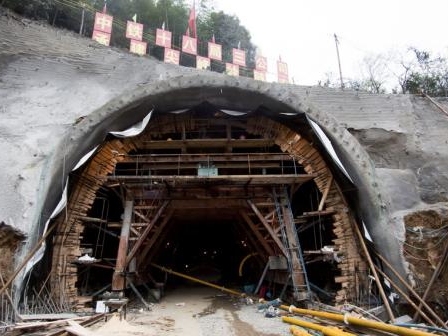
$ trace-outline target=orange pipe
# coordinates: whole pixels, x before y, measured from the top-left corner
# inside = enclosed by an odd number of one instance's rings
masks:
[[[292,326],[290,328],[290,332],[295,336],[313,336],[304,330],[297,328],[298,327]]]
[[[325,335],[334,336],[357,336],[354,334],[345,332],[342,330],[338,328],[334,327],[330,327],[324,326],[310,322],[290,317],[282,317],[282,321],[285,322],[296,325],[306,328],[316,330],[321,332]],[[295,335],[293,327],[291,327],[290,331]],[[298,333],[297,335],[303,335],[299,333]],[[297,330],[296,327],[295,330]],[[309,335],[308,332],[307,335]]]
[[[174,271],[153,263],[151,263],[152,266],[161,270],[168,273],[199,283],[200,283],[207,286],[218,289],[224,292],[237,296],[245,297],[246,295],[247,294],[243,293],[220,286],[205,281],[185,274]]]

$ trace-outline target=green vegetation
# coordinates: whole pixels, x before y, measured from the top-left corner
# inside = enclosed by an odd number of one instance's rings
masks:
[[[163,23],[166,30],[170,30],[173,35],[172,43],[174,49],[181,49],[182,35],[186,32],[190,8],[189,4],[182,0],[108,0],[107,5],[107,13],[114,16],[114,25],[111,40],[111,46],[129,48],[129,41],[125,38],[126,21],[131,19],[136,13],[138,22],[144,24],[144,40],[150,43],[150,54],[161,60],[163,56],[163,49],[154,45],[156,28],[161,28]],[[250,34],[237,17],[228,15],[221,11],[216,13],[207,0],[202,0],[197,9],[198,54],[207,57],[207,42],[211,40],[214,34],[217,43],[222,44],[223,52],[223,62],[212,61],[212,70],[221,72],[225,70],[224,62],[231,62],[232,54],[232,48],[236,48],[240,44],[241,48],[246,50],[246,61],[248,68],[242,70],[243,75],[250,76],[255,61],[255,47],[252,43]],[[24,16],[37,20],[44,20],[54,26],[78,32],[85,36],[91,36],[93,27],[94,13],[102,10],[105,3],[103,0],[0,0],[0,4]],[[181,60],[182,65],[190,66],[194,65],[194,56],[183,54]],[[84,10],[84,21],[81,27],[83,12]]]

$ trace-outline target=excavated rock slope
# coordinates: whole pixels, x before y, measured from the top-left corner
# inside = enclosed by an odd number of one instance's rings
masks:
[[[87,38],[20,18],[0,9],[0,139],[2,146],[0,165],[0,221],[25,233],[32,232],[39,223],[49,183],[48,172],[57,149],[71,144],[65,137],[76,123],[113,99],[126,93],[131,97],[133,91],[143,86],[172,79],[176,88],[176,78],[193,75],[189,85],[201,85],[203,76],[236,86],[245,83],[253,88],[257,86],[284,101],[288,101],[288,95],[294,95],[306,102],[310,116],[321,124],[344,157],[343,162],[360,168],[360,181],[365,182],[365,192],[377,198],[373,205],[382,214],[375,230],[376,223],[369,223],[371,228],[401,245],[406,239],[406,224],[413,215],[432,209],[438,213],[420,225],[440,229],[440,235],[446,235],[448,174],[448,116],[423,97],[407,95],[377,95],[351,91],[342,91],[328,88],[270,84],[252,84],[251,80],[230,78],[223,75],[202,72],[188,68],[165,64],[148,57],[138,57],[125,51],[102,46]],[[436,262],[444,244],[440,242],[435,248]],[[64,179],[62,175],[58,193],[63,189]],[[411,258],[405,254],[406,259],[412,264]]]

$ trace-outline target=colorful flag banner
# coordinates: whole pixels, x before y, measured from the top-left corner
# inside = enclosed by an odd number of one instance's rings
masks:
[[[255,69],[261,72],[267,72],[267,58],[262,56],[256,56],[255,61]]]
[[[204,57],[200,56],[197,56],[196,61],[196,68],[199,69],[205,70],[210,68],[211,63],[209,58]]]
[[[193,37],[190,37],[186,35],[184,35],[182,41],[182,51],[191,54],[196,55],[197,53],[197,39]]]
[[[237,64],[227,63],[226,64],[226,73],[231,76],[239,76],[239,66]]]
[[[190,36],[194,38],[197,38],[196,21],[195,7],[194,4],[190,11],[189,17],[187,30],[185,35]]]
[[[166,63],[179,65],[180,56],[180,52],[179,51],[168,48],[165,48],[164,57],[164,62]]]
[[[256,70],[256,68],[253,72],[254,76],[254,79],[257,80],[262,81],[266,81],[266,72],[264,71]]]
[[[246,61],[245,52],[246,51],[234,48],[233,49],[233,64],[239,65],[242,66],[246,66]]]
[[[147,43],[142,41],[134,40],[131,39],[130,42],[130,51],[133,53],[140,55],[145,55],[146,53],[147,47]]]
[[[103,13],[96,12],[95,17],[94,26],[94,30],[100,31],[106,33],[111,34],[112,30],[112,28],[113,16],[108,15]]]
[[[92,40],[94,40],[99,43],[103,45],[108,46],[110,45],[110,42],[111,34],[100,31],[94,30],[92,36]]]
[[[281,83],[289,83],[289,81],[288,68],[287,63],[283,62],[280,60],[278,61],[277,62],[277,66],[278,82]]]
[[[222,61],[222,46],[213,42],[208,42],[208,57],[215,60]]]
[[[143,24],[134,22],[132,21],[127,21],[126,34],[126,38],[128,38],[134,40],[142,41],[143,33]]]
[[[172,33],[163,29],[157,29],[156,32],[156,40],[155,44],[159,46],[167,48],[171,48],[171,45]]]

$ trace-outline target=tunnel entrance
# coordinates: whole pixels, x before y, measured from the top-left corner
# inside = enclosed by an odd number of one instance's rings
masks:
[[[241,289],[260,284],[270,289],[275,296],[286,295],[297,300],[305,299],[316,293],[327,303],[358,300],[367,286],[365,262],[360,258],[352,229],[354,218],[322,153],[312,143],[310,126],[299,118],[294,127],[268,117],[261,110],[250,114],[222,111],[206,102],[181,113],[155,113],[143,134],[125,139],[109,138],[98,148],[93,158],[79,171],[72,173],[67,212],[59,217],[57,232],[53,239],[51,280],[54,294],[67,301],[73,309],[81,309],[99,293],[107,289],[118,291],[126,290],[130,284],[159,283],[167,280],[153,265],[160,265],[217,284]],[[167,285],[175,285],[182,281],[171,279]]]

